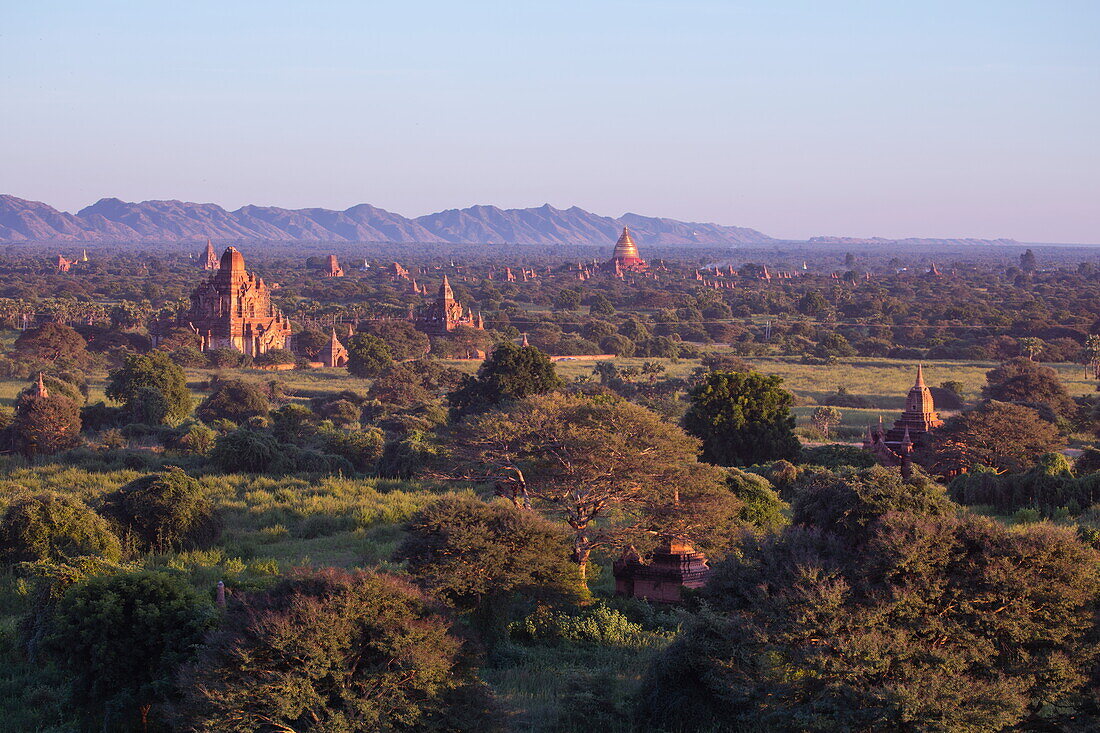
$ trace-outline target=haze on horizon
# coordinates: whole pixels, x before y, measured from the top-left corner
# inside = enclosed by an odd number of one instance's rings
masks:
[[[343,208],[366,202],[409,216],[481,203],[509,207],[574,205],[613,217],[628,212],[751,227],[776,237],[803,238],[816,235],[1016,238],[1021,241],[1100,243],[1100,23],[1100,4],[1090,0],[930,2],[918,3],[673,0],[524,2],[303,3],[201,0],[188,3],[4,3],[0,8],[0,87],[6,107],[0,140],[0,191],[74,211],[106,195],[131,200],[170,198],[221,204]]]

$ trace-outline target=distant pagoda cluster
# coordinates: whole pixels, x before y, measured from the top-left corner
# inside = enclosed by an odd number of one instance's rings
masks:
[[[60,273],[69,272],[73,266],[89,262],[89,258],[86,249],[83,249],[79,258],[71,260],[60,254],[58,255],[56,263],[56,271]]]

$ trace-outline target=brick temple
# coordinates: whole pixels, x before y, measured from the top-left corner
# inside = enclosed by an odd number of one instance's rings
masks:
[[[484,330],[484,321],[480,314],[476,314],[466,311],[463,307],[455,298],[448,277],[445,275],[438,291],[435,301],[424,308],[415,320],[416,327],[423,332],[433,335],[446,335],[460,325],[479,330]]]
[[[273,350],[287,348],[291,334],[291,323],[272,302],[270,289],[261,278],[246,271],[243,255],[233,247],[228,247],[220,258],[218,270],[190,294],[190,308],[179,316],[177,325],[190,328],[201,337],[201,349],[234,348],[254,357]]]
[[[919,440],[944,423],[935,408],[932,393],[925,383],[922,365],[918,365],[915,383],[908,393],[904,410],[901,416],[888,431],[880,424],[876,427],[868,427],[863,442],[863,448],[874,455],[881,464],[891,466],[904,466],[909,460]]]
[[[613,566],[617,595],[665,603],[677,603],[681,601],[681,588],[699,588],[705,585],[710,573],[705,556],[684,539],[667,538],[645,559],[631,546]]]

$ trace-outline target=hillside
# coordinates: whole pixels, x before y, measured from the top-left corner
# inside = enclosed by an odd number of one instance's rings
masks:
[[[60,211],[44,203],[0,194],[0,242],[193,242],[208,238],[223,241],[257,240],[284,241],[467,243],[506,244],[606,244],[615,240],[624,226],[630,226],[637,239],[646,245],[717,246],[771,242],[772,238],[753,229],[642,216],[629,213],[619,218],[600,216],[576,207],[563,210],[548,205],[524,209],[502,209],[491,205],[444,211],[412,219],[364,203],[342,211],[319,208],[293,209],[249,205],[230,212],[218,205],[176,201],[125,202],[115,198],[104,198],[74,214]]]

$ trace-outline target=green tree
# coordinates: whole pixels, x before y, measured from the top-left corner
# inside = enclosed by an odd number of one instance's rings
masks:
[[[550,598],[575,595],[579,589],[577,566],[569,561],[570,543],[563,527],[550,523],[533,512],[521,510],[504,501],[488,503],[472,497],[448,497],[435,502],[414,515],[406,525],[406,536],[393,559],[405,562],[409,572],[430,591],[473,613],[488,632],[496,632],[516,599]]]
[[[247,428],[239,428],[218,437],[210,454],[210,460],[224,472],[229,473],[244,472],[259,473],[269,471],[282,456],[282,448],[273,435],[266,431]]]
[[[581,295],[578,290],[570,288],[565,288],[558,293],[555,297],[553,306],[555,310],[575,310],[579,308],[581,304]]]
[[[627,542],[652,544],[656,533],[692,538],[707,553],[737,525],[740,503],[723,485],[721,471],[697,461],[698,442],[651,411],[620,399],[578,397],[553,393],[529,397],[461,422],[449,437],[455,454],[443,468],[453,476],[491,483],[497,493],[513,500],[519,506],[529,506],[565,521],[572,528],[573,558],[585,578],[592,551],[601,546],[621,547]]]
[[[167,353],[158,350],[142,355],[130,355],[126,357],[121,368],[110,372],[105,392],[108,398],[123,405],[134,417],[150,417],[148,405],[154,395],[159,396],[163,414],[162,421],[167,424],[178,424],[192,411],[193,401],[186,382],[186,376],[182,368],[171,359]]]
[[[87,361],[86,341],[71,327],[50,321],[35,328],[22,332],[14,344],[16,354],[24,360],[52,364],[80,364]]]
[[[460,641],[450,634],[450,625],[413,586],[386,574],[329,569],[302,571],[267,592],[251,595],[230,607],[221,629],[212,636],[197,661],[186,670],[182,684],[186,697],[179,709],[179,729],[202,733],[254,733],[258,731],[496,731],[479,684],[462,662]]]
[[[1044,342],[1040,339],[1036,337],[1024,337],[1019,340],[1021,351],[1025,353],[1028,359],[1034,361],[1036,356],[1042,352],[1044,347]]]
[[[611,316],[615,314],[615,309],[613,304],[606,296],[601,293],[597,293],[589,299],[590,316]]]
[[[352,375],[363,378],[376,377],[393,365],[393,358],[389,348],[383,340],[367,333],[358,333],[349,340],[347,345],[348,355],[348,370]]]
[[[1076,405],[1057,374],[1052,368],[1038,364],[1025,357],[1017,357],[1002,364],[986,373],[987,385],[983,390],[984,397],[993,400],[1045,406],[1062,417],[1072,415],[1076,409]]]
[[[146,730],[155,718],[151,713],[170,699],[178,667],[192,656],[207,631],[213,626],[215,616],[210,603],[199,598],[183,581],[161,573],[137,572],[93,577],[69,589],[53,609],[48,624],[48,634],[42,648],[49,658],[71,676],[75,700],[81,705],[90,729],[115,730]]]
[[[16,401],[14,417],[9,429],[14,447],[25,455],[51,454],[71,447],[77,443],[81,425],[79,405],[58,391],[42,395],[37,388],[21,394]]]
[[[167,471],[138,478],[104,497],[101,511],[127,533],[136,539],[142,550],[160,552],[183,549],[215,538],[218,528],[213,506],[199,482],[177,467],[169,467]]]
[[[832,427],[839,425],[842,420],[842,413],[836,407],[828,406],[818,406],[811,414],[810,418],[811,424],[823,434],[826,440],[829,438]]]
[[[203,422],[210,423],[220,419],[240,424],[253,417],[265,417],[269,414],[271,407],[269,400],[260,386],[251,382],[238,379],[228,379],[220,382],[213,391],[197,408],[196,414]]]
[[[408,321],[392,320],[368,322],[363,330],[367,333],[379,338],[385,343],[394,359],[401,360],[422,358],[430,349],[430,341],[427,335],[416,329],[414,325]]]
[[[448,394],[452,419],[458,419],[465,415],[487,410],[506,401],[549,392],[559,389],[564,385],[546,354],[533,346],[522,347],[510,342],[502,342],[480,367],[476,377],[466,377],[456,390]]]
[[[0,522],[0,554],[7,563],[46,561],[54,563],[66,563],[80,557],[91,556],[114,562],[121,558],[120,542],[106,522],[80,499],[60,494],[49,493],[15,499],[7,508]]]
[[[784,512],[789,508],[788,503],[782,500],[772,484],[768,479],[757,474],[745,472],[735,468],[727,469],[726,484],[731,493],[743,504],[738,514],[742,522],[768,532],[777,531],[789,522]],[[773,472],[780,473],[774,469],[779,463],[784,463],[791,468],[796,468],[783,460],[773,464]]]
[[[906,730],[1001,731],[1073,702],[1100,650],[1095,645],[1099,555],[1067,529],[1038,524],[1018,531],[977,515],[961,514],[937,486],[919,475],[907,483],[894,471],[879,468],[822,478],[795,501],[794,524],[779,534],[746,539],[739,554],[716,566],[702,595],[706,606],[650,668],[639,696],[639,715],[648,725],[682,731],[737,730]]]
[[[738,466],[767,462],[772,460],[797,458],[801,447],[793,432],[795,421],[789,410],[794,400],[792,395],[781,387],[783,381],[779,377],[752,372],[711,372],[689,392],[690,404],[683,421],[686,430],[703,441],[702,460],[719,465]]]
[[[979,465],[995,468],[1002,471],[1019,472],[1031,467],[1041,455],[1064,448],[1066,441],[1055,425],[1041,418],[1036,410],[1017,404],[989,401],[973,409],[954,416],[933,433],[930,458],[930,465],[943,474],[964,471]]]

